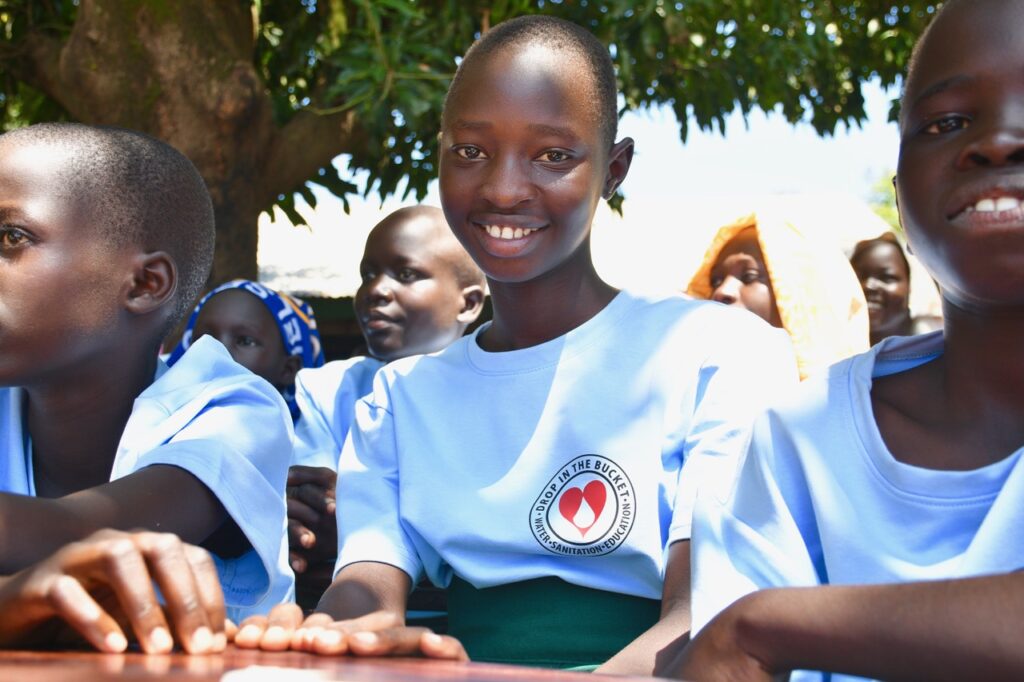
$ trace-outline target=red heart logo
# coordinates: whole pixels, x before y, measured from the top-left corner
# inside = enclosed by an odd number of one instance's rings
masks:
[[[559,511],[564,518],[575,526],[580,532],[583,537],[599,518],[607,500],[607,490],[604,484],[597,480],[589,482],[582,490],[576,487],[566,489],[559,500]],[[589,524],[582,526],[576,523],[576,516],[584,499],[593,515]]]

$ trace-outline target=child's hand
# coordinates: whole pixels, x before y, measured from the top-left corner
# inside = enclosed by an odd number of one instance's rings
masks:
[[[399,617],[389,611],[379,611],[348,621],[334,621],[327,614],[315,613],[303,620],[301,609],[293,604],[282,604],[271,610],[269,616],[254,616],[244,620],[233,640],[238,647],[276,651],[290,649],[326,655],[387,656],[421,656],[431,658],[467,661],[468,657],[461,643],[453,637],[438,635],[426,628],[405,626]]]
[[[654,671],[657,676],[704,682],[768,682],[788,679],[788,673],[776,677],[768,672],[763,665],[740,646],[736,630],[736,604],[712,620],[685,648],[680,655],[666,667]]]
[[[120,622],[129,626],[146,653],[166,653],[173,648],[175,638],[190,653],[220,652],[226,647],[224,602],[216,569],[209,555],[200,548],[186,544],[172,534],[102,530],[81,541],[69,544],[47,559],[10,577],[0,588],[0,646],[25,646],[52,642],[53,632],[43,633],[40,627],[56,618],[67,624],[98,649],[107,652],[123,652],[129,644]],[[155,581],[167,604],[162,608],[152,587]]]
[[[337,530],[335,514],[335,496],[336,474],[332,469],[320,467],[294,466],[289,469],[287,488],[288,529],[291,566],[296,573],[303,573],[310,564],[331,560],[337,555]]]

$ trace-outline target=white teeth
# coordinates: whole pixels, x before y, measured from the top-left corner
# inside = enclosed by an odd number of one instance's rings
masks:
[[[498,239],[507,240],[520,239],[533,233],[537,229],[532,229],[507,226],[493,225],[482,225],[489,236]]]
[[[1018,209],[1021,205],[1020,198],[1003,196],[994,199],[990,198],[981,199],[972,207],[967,209],[979,212],[998,212]]]

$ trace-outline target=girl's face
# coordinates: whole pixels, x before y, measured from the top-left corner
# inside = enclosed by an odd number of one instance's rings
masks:
[[[235,361],[280,389],[286,388],[294,383],[294,376],[301,364],[297,357],[287,355],[280,330],[273,316],[264,304],[254,295],[241,289],[228,289],[215,295],[204,304],[196,320],[193,330],[193,342],[203,336],[211,336],[222,343]]]
[[[909,319],[909,274],[896,244],[879,242],[861,251],[851,264],[861,284],[866,300],[871,330],[875,332],[884,332],[898,327]]]
[[[781,319],[777,309],[769,275],[754,228],[747,228],[738,233],[720,252],[710,274],[710,282],[713,300],[748,310],[776,327],[782,327]]]
[[[445,215],[456,236],[492,282],[519,283],[559,274],[571,277],[592,269],[589,250],[590,223],[602,194],[608,195],[627,174],[633,143],[628,139],[608,149],[602,134],[591,75],[581,61],[544,46],[509,45],[474,61],[463,74],[460,89],[448,107],[440,144],[440,196]]]
[[[917,55],[917,67],[909,77],[902,103],[901,142],[896,186],[901,218],[914,252],[938,283],[944,299],[958,308],[976,310],[991,308],[1024,309],[1024,83],[1024,45],[1018,30],[1024,23],[1024,4],[1018,0],[995,0],[954,5],[937,20]]]

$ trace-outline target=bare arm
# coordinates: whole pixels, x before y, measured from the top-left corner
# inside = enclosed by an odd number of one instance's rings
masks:
[[[797,669],[822,670],[889,680],[1018,680],[1024,678],[1024,653],[1019,640],[1020,613],[1024,613],[1024,573],[945,581],[862,586],[833,586],[763,590],[742,598],[715,618],[693,641],[676,667],[666,672],[688,679],[770,679],[770,675]],[[749,674],[732,677],[740,666]]]
[[[675,657],[689,639],[690,619],[690,540],[683,540],[670,545],[663,590],[661,615],[659,621],[595,671],[610,674],[651,675],[656,667],[666,665],[668,661]]]
[[[56,499],[48,499],[0,493],[0,572],[13,573],[35,563],[52,554],[65,545],[83,538],[103,528],[127,530],[136,528],[173,533],[190,543],[199,544],[225,522],[227,515],[216,497],[195,477],[183,469],[166,465],[154,465],[115,481]]]

